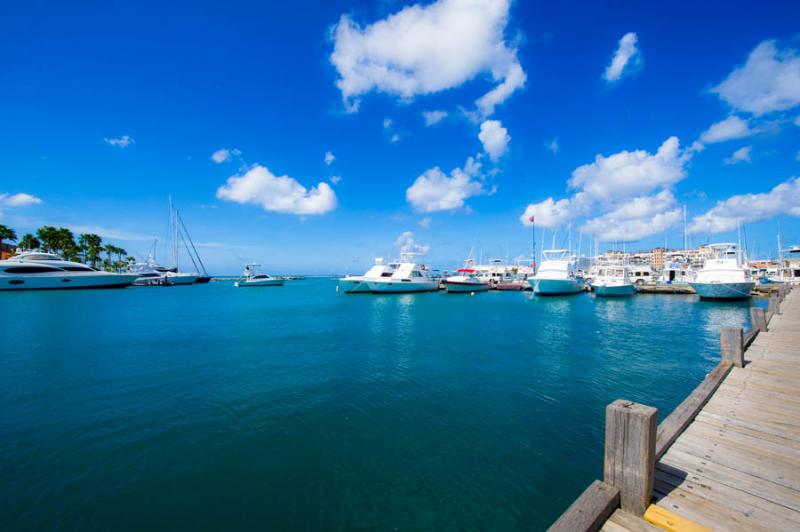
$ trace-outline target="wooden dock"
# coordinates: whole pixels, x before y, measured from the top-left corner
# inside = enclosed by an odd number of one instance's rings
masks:
[[[738,328],[721,329],[721,362],[679,407],[657,425],[657,409],[619,399],[607,407],[604,481],[595,480],[550,529],[556,531],[603,530],[608,532],[674,530],[800,530],[800,290],[790,294],[787,286],[769,299],[769,310],[751,309],[753,329],[745,334]]]

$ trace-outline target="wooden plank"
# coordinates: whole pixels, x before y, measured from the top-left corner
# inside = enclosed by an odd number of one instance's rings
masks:
[[[619,506],[619,489],[596,479],[572,504],[548,530],[555,532],[595,531],[599,530],[606,520]]]
[[[696,482],[715,482],[729,486],[747,493],[752,497],[763,498],[790,509],[800,512],[800,495],[797,491],[782,485],[774,483],[704,459],[684,452],[674,447],[662,458],[657,466],[657,470],[669,467],[685,472],[686,478]]]
[[[643,519],[620,509],[619,509],[612,514],[607,523],[613,523],[626,530],[633,532],[658,532],[659,528],[655,527],[650,523]],[[652,503],[648,508],[648,510],[653,507]]]
[[[604,481],[620,489],[620,508],[640,517],[650,503],[652,491],[653,473],[656,459],[655,452],[658,411],[655,408],[623,400],[616,400],[606,408]]]
[[[644,518],[648,521],[656,526],[656,530],[666,530],[672,532],[709,532],[713,529],[706,527],[652,503],[646,512]]]
[[[728,418],[728,419],[703,411],[695,418],[695,423],[703,423],[713,428],[734,431],[747,435],[794,450],[800,451],[800,437],[789,438],[781,434],[777,434],[773,431],[767,431],[767,427]]]
[[[665,419],[659,424],[656,439],[656,459],[661,457],[680,434],[689,424],[708,401],[730,371],[733,366],[728,362],[720,362],[713,371],[709,373],[697,388]]]
[[[728,508],[775,530],[795,530],[800,529],[800,514],[786,507],[765,499],[753,497],[747,493],[723,484],[714,482],[699,482],[683,478],[679,475],[682,471],[668,468],[663,468],[656,471],[656,482],[690,492],[716,506]]]

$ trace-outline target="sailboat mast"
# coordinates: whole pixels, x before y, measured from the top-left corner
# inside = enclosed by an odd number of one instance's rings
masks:
[[[684,250],[688,250],[687,235],[687,221],[686,210],[686,206],[684,203],[683,208],[683,214],[684,236],[684,244],[683,246]]]

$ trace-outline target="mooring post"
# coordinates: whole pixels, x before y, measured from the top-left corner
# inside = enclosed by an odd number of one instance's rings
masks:
[[[780,301],[777,295],[774,294],[770,296],[768,303],[768,310],[774,315],[780,314]]]
[[[641,517],[651,502],[653,487],[655,460],[655,448],[657,429],[657,409],[652,407],[623,400],[617,400],[606,407],[605,457],[604,466],[604,481],[620,490],[620,505],[623,510]]]
[[[721,360],[732,362],[735,367],[743,367],[744,358],[743,337],[743,332],[741,328],[727,327],[720,328],[720,340]]]
[[[756,330],[760,332],[766,332],[767,330],[766,318],[764,309],[757,307],[751,307],[750,311],[751,315],[751,322],[752,330]]]

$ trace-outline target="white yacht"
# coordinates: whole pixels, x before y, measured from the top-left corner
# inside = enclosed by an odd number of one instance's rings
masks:
[[[166,278],[165,272],[156,268],[151,258],[147,261],[128,265],[127,272],[138,276],[133,284],[136,286],[168,286],[169,284]]]
[[[339,285],[345,293],[369,293],[370,289],[367,282],[374,279],[389,278],[395,272],[399,264],[395,261],[385,265],[383,258],[376,258],[372,267],[363,275],[349,275],[339,279]]]
[[[253,287],[276,286],[283,286],[285,281],[281,278],[273,277],[259,271],[260,264],[250,264],[246,265],[242,275],[242,279],[236,282],[234,286],[239,287]]]
[[[677,253],[672,253],[666,257],[666,261],[659,276],[657,282],[661,284],[682,285],[688,285],[690,281],[694,279],[695,273],[691,266],[691,264],[683,254]]]
[[[755,284],[736,244],[728,243],[721,243],[708,246],[712,252],[712,256],[705,260],[703,267],[697,274],[695,279],[689,284],[702,299],[745,299],[750,297],[750,292]]]
[[[584,291],[584,282],[576,276],[577,271],[576,262],[569,250],[559,249],[543,250],[543,259],[537,272],[529,281],[536,295],[561,295],[576,294]]]
[[[608,264],[598,269],[596,275],[592,280],[590,284],[595,294],[601,297],[618,297],[631,296],[636,293],[636,289],[630,277],[627,265],[621,264]]]
[[[134,274],[121,274],[95,270],[86,265],[65,260],[57,255],[49,253],[35,252],[25,252],[0,262],[0,290],[70,289],[91,288],[121,288],[131,285],[138,277]]]
[[[390,277],[382,277],[375,279],[370,279],[366,281],[369,290],[373,293],[398,293],[435,291],[439,289],[439,280],[433,276],[432,272],[423,265],[417,264],[414,260],[415,253],[402,253],[400,262],[395,270]]]
[[[196,273],[175,272],[171,271],[167,271],[164,275],[166,277],[168,284],[175,285],[190,285],[196,283],[200,277],[200,274]]]
[[[481,292],[489,290],[490,282],[487,278],[479,276],[474,268],[465,268],[457,269],[456,275],[447,277],[443,281],[445,288],[448,293],[464,293]]]

